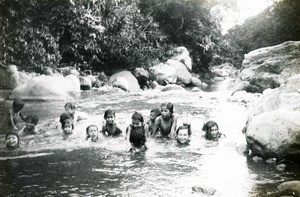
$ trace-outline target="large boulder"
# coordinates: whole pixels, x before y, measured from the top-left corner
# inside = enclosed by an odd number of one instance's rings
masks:
[[[300,196],[300,181],[298,180],[294,180],[296,181],[290,181],[284,182],[277,186],[277,191],[275,192],[279,195],[277,196]]]
[[[19,98],[26,100],[69,100],[74,98],[79,95],[80,91],[80,83],[78,77],[73,75],[69,75],[65,77],[61,76],[48,76],[43,75],[34,77],[30,80],[14,89],[10,95],[10,99]]]
[[[248,145],[254,155],[258,155],[266,158],[270,157],[287,158],[290,160],[300,160],[300,95],[299,91],[300,83],[300,75],[295,75],[295,76],[288,78],[286,84],[282,85],[281,87],[271,91],[265,91],[263,95],[253,105],[249,115],[247,123],[243,130],[245,132]]]
[[[273,89],[285,83],[287,78],[296,74],[300,74],[300,41],[289,41],[278,45],[269,47],[262,48],[252,51],[245,55],[242,65],[242,70],[239,75],[235,83],[233,90],[234,92],[242,90],[246,90],[248,92],[255,92],[262,93],[264,89],[271,88]]]
[[[192,75],[188,70],[186,66],[182,63],[178,61],[170,59],[164,64],[166,64],[170,66],[176,70],[175,74],[177,78],[177,83],[187,85],[191,83],[192,79]]]
[[[109,81],[114,87],[118,87],[124,90],[125,91],[134,92],[139,91],[141,90],[139,85],[138,82],[138,81],[130,71],[123,71],[116,73],[112,75],[109,79]]]
[[[150,79],[154,81],[156,81],[161,85],[172,84],[176,83],[177,79],[176,73],[176,69],[167,64],[161,63],[158,64],[153,66],[149,68],[150,74]]]
[[[192,69],[192,60],[190,56],[189,57],[189,52],[186,47],[181,46],[179,47],[178,47],[174,49],[173,50],[173,54],[171,58],[173,60],[179,61],[180,62],[184,64],[189,71],[193,70]]]
[[[212,67],[211,71],[215,76],[222,77],[236,77],[238,73],[236,68],[234,68],[234,66],[230,63],[223,63],[225,64],[220,64],[222,65]]]
[[[17,66],[13,65],[9,65],[6,69],[0,69],[0,88],[3,89],[9,89],[11,90],[17,87],[23,83],[27,80],[31,78],[29,75],[22,72],[20,77],[20,72],[18,71]]]

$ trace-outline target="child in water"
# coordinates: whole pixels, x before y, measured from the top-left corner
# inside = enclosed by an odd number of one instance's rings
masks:
[[[115,122],[115,112],[112,110],[106,110],[104,114],[105,123],[102,127],[102,131],[101,131],[104,136],[108,136],[117,137],[121,135],[122,133],[121,129],[118,127],[117,126]]]
[[[177,125],[177,115],[174,114],[174,107],[172,103],[168,102],[169,103],[162,103],[161,106],[160,111],[161,109],[161,116],[157,117],[155,120],[153,132],[155,136],[159,131],[162,137],[166,137],[170,135],[171,133],[171,137],[174,137],[175,132]]]
[[[86,128],[86,133],[87,135],[86,140],[92,142],[96,142],[98,139],[98,132],[99,134],[98,127],[95,125],[91,125]]]
[[[18,134],[14,132],[8,132],[5,137],[6,145],[7,149],[10,149],[11,150],[16,148],[19,147],[19,143],[20,143]]]
[[[219,132],[219,128],[218,124],[214,121],[207,121],[209,122],[205,123],[202,129],[202,130],[206,132],[204,136],[207,140],[215,140],[215,141],[222,137],[225,137],[225,135]]]
[[[62,126],[63,134],[64,139],[65,139],[71,135],[72,135],[74,128],[73,121],[70,119],[65,119],[61,122]]]
[[[131,147],[130,151],[133,152],[138,152],[145,151],[147,148],[145,142],[146,144],[146,136],[148,132],[148,129],[146,124],[144,124],[143,114],[142,116],[142,114],[138,112],[134,112],[134,113],[132,116],[132,124],[129,125],[126,130],[126,138],[127,140],[129,136],[129,141],[131,145]]]
[[[147,122],[148,127],[149,131],[149,132],[152,136],[154,134],[153,131],[154,131],[155,119],[161,115],[160,109],[158,108],[154,108],[156,109],[152,109],[150,112],[150,117],[148,121]]]
[[[88,119],[89,117],[86,113],[79,111],[76,110],[76,106],[75,103],[71,102],[67,102],[64,107],[67,114],[68,113],[69,113],[73,121],[73,124],[76,124],[77,121],[84,120]]]
[[[185,126],[180,126],[176,131],[176,139],[178,143],[182,145],[186,145],[189,144],[190,140],[191,133],[191,129],[190,125],[183,125]]]
[[[21,109],[22,110],[24,108],[25,104],[21,99],[15,99],[12,105],[12,109],[10,111],[10,120],[12,127],[13,125],[13,130],[17,131],[23,128],[25,124],[21,117],[22,117]]]
[[[18,134],[21,136],[24,136],[37,134],[37,131],[36,126],[38,123],[38,118],[37,116],[33,114],[30,114],[25,116],[24,115],[23,119],[26,124],[26,126],[21,130],[20,130]]]

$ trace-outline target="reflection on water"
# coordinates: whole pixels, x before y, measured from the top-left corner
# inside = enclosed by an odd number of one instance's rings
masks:
[[[0,141],[0,188],[1,196],[97,196],[199,196],[199,193],[192,193],[192,186],[205,185],[216,189],[217,191],[214,196],[267,196],[268,192],[273,191],[280,182],[300,178],[296,171],[278,172],[273,165],[262,163],[255,163],[236,151],[237,146],[246,143],[241,131],[246,120],[247,110],[242,104],[226,102],[230,92],[224,90],[192,93],[188,92],[160,92],[153,90],[142,92],[137,94],[123,93],[100,94],[96,92],[84,92],[78,102],[79,109],[91,114],[90,120],[82,122],[76,126],[74,139],[62,140],[58,118],[63,109],[64,102],[33,102],[27,103],[25,110],[38,114],[41,120],[39,125],[46,133],[40,136],[23,138],[21,148],[15,151],[5,151],[3,134]],[[115,108],[118,125],[124,132],[130,121],[131,116],[134,111],[139,111],[148,117],[151,109],[166,101],[173,102],[175,106],[175,111],[180,115],[179,124],[186,119],[191,122],[193,134],[190,146],[181,147],[171,140],[165,139],[148,139],[147,144],[149,148],[145,153],[132,154],[128,152],[129,144],[125,142],[123,137],[108,139],[101,138],[99,142],[90,144],[85,141],[85,127],[90,124],[95,124],[100,127],[103,123],[103,113],[108,108]],[[202,124],[209,119],[214,119],[219,123],[220,129],[227,137],[217,142],[209,142],[203,139]]]

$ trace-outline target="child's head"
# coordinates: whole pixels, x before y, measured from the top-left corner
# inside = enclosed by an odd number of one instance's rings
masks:
[[[92,142],[96,142],[98,139],[98,127],[95,125],[91,125],[86,128],[87,139],[91,139]]]
[[[144,121],[143,116],[142,114],[138,112],[134,112],[132,116],[132,125],[135,127],[141,127],[143,125]]]
[[[167,119],[171,118],[172,115],[174,110],[174,107],[172,103],[168,102],[169,103],[163,103],[162,102],[161,107],[160,111],[161,109],[161,114],[163,119]]]
[[[61,125],[64,121],[64,120],[68,119],[72,119],[72,115],[70,113],[66,112],[65,112],[61,114],[60,119],[60,121]]]
[[[73,134],[72,133],[74,128],[73,121],[70,119],[66,119],[61,123],[62,125],[63,133],[67,135]]]
[[[29,129],[34,129],[36,125],[37,125],[39,120],[38,121],[38,117],[34,114],[27,114],[29,115],[25,115],[21,117],[26,124],[26,127]]]
[[[207,139],[217,139],[219,134],[219,128],[218,124],[214,121],[207,121],[209,122],[205,123],[202,129],[202,130],[206,132],[205,137]]]
[[[150,112],[150,119],[153,123],[155,121],[156,117],[160,116],[161,114],[161,112],[159,108],[154,108],[156,109],[152,109]]]
[[[107,124],[114,124],[115,116],[115,111],[108,109],[110,110],[106,110],[104,114],[104,119],[106,120]]]
[[[19,145],[19,137],[17,133],[12,132],[8,132],[5,137],[6,143],[6,147],[9,149],[13,149],[18,147]]]
[[[22,110],[25,104],[21,99],[15,99],[12,106],[14,114],[15,113],[17,113]]]
[[[71,102],[67,102],[64,107],[66,111],[72,114],[75,112],[76,108],[76,107],[75,103]]]
[[[190,139],[191,131],[191,129],[189,125],[187,126],[180,126],[176,131],[176,137],[177,141],[181,144],[185,144],[189,143]]]

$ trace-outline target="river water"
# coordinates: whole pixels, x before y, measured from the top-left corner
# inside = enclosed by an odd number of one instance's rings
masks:
[[[17,150],[9,151],[4,148],[4,134],[1,134],[0,149],[0,196],[206,196],[192,191],[192,186],[205,186],[216,190],[215,196],[235,197],[266,196],[273,192],[278,184],[284,181],[299,179],[299,172],[293,168],[289,168],[284,172],[277,171],[274,164],[268,164],[264,162],[255,162],[245,156],[237,150],[239,146],[245,144],[245,138],[241,131],[247,119],[247,106],[243,103],[229,102],[230,93],[227,81],[213,85],[211,91],[196,92],[184,91],[162,92],[158,90],[151,90],[138,93],[103,93],[95,91],[83,92],[77,102],[78,108],[90,114],[90,119],[79,123],[75,128],[73,138],[66,140],[62,139],[58,117],[62,113],[65,102],[27,102],[24,111],[37,114],[40,118],[38,129],[46,133],[39,135],[22,138],[21,147]],[[85,128],[90,124],[96,124],[100,129],[103,122],[103,114],[106,109],[113,108],[116,112],[116,120],[123,133],[131,120],[131,116],[134,111],[139,111],[147,118],[152,108],[159,107],[162,102],[172,102],[175,107],[175,113],[179,114],[179,126],[184,118],[190,120],[192,127],[192,134],[190,146],[182,147],[170,139],[152,138],[147,139],[148,150],[144,153],[132,154],[128,152],[130,145],[125,141],[124,137],[100,139],[97,143],[89,143],[85,141]],[[220,131],[227,136],[218,142],[210,142],[205,140],[201,129],[204,122],[211,119],[219,122]],[[8,110],[4,105],[0,105],[1,111]]]

